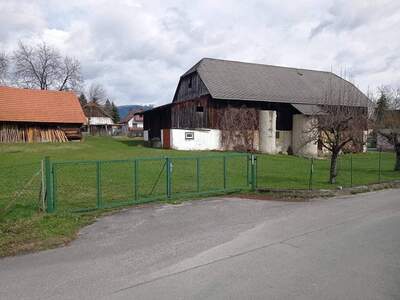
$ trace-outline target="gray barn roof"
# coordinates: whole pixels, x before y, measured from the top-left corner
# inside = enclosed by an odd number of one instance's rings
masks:
[[[223,60],[207,58],[203,58],[183,75],[183,77],[194,72],[197,72],[214,99],[225,99],[292,103],[313,105],[326,104],[325,96],[329,86],[345,88],[347,91],[351,90],[358,103],[340,103],[355,106],[367,106],[368,98],[357,88],[353,84],[330,72],[301,69],[241,62]]]

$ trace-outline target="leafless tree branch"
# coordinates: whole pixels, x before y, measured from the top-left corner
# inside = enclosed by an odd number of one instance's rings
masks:
[[[8,58],[4,52],[0,52],[0,85],[3,84],[5,84],[8,74],[8,66],[9,62]]]
[[[320,110],[314,113],[312,120],[312,126],[308,133],[310,134],[310,141],[317,141],[321,146],[329,151],[331,155],[330,177],[329,179],[330,183],[335,183],[338,171],[337,168],[337,159],[341,152],[348,151],[362,151],[365,141],[364,131],[368,129],[368,99],[357,89],[347,81],[337,80],[334,76],[326,88],[325,97],[322,105],[320,105]]]
[[[71,58],[67,56],[63,58],[57,50],[44,43],[33,46],[27,45],[20,41],[18,45],[18,49],[14,51],[12,58],[14,65],[14,69],[13,76],[15,84],[19,86],[31,88],[65,90],[73,90],[78,89],[82,80],[79,62],[75,59]]]

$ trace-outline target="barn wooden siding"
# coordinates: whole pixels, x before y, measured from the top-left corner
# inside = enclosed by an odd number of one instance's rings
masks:
[[[298,113],[290,104],[282,103],[273,103],[257,101],[246,101],[213,99],[210,95],[204,95],[197,98],[184,101],[174,102],[151,110],[144,113],[144,130],[149,130],[149,138],[161,138],[161,129],[169,129],[171,128],[186,129],[207,128],[212,129],[220,129],[220,116],[223,115],[223,111],[229,107],[239,108],[246,107],[250,109],[263,110],[277,110],[277,130],[292,130],[292,118],[293,114]],[[257,114],[257,131],[259,127]]]
[[[203,82],[197,72],[195,72],[185,76],[180,79],[177,89],[174,96],[173,102],[177,102],[184,101],[190,99],[195,99],[210,93]]]
[[[171,128],[171,104],[161,106],[148,111],[144,112],[144,121],[143,125],[145,130],[147,130],[149,135],[149,139],[158,138],[161,140],[161,129]]]
[[[189,129],[198,128],[210,128],[209,118],[210,112],[209,101],[210,97],[207,95],[189,101],[185,101],[174,103],[171,110],[172,116],[171,115],[172,124],[172,128],[185,128]]]

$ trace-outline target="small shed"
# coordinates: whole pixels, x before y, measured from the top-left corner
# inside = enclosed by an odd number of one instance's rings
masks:
[[[0,87],[0,142],[4,143],[23,142],[63,142],[75,139],[81,139],[81,128],[85,121],[85,117],[77,97],[73,92],[28,89],[9,87]]]

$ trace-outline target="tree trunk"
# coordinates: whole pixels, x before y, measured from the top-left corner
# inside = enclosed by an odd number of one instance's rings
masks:
[[[395,171],[400,171],[400,143],[397,143],[394,145],[396,156]]]
[[[330,177],[329,181],[331,184],[335,184],[336,183],[337,171],[337,164],[338,152],[332,152],[330,168]]]

